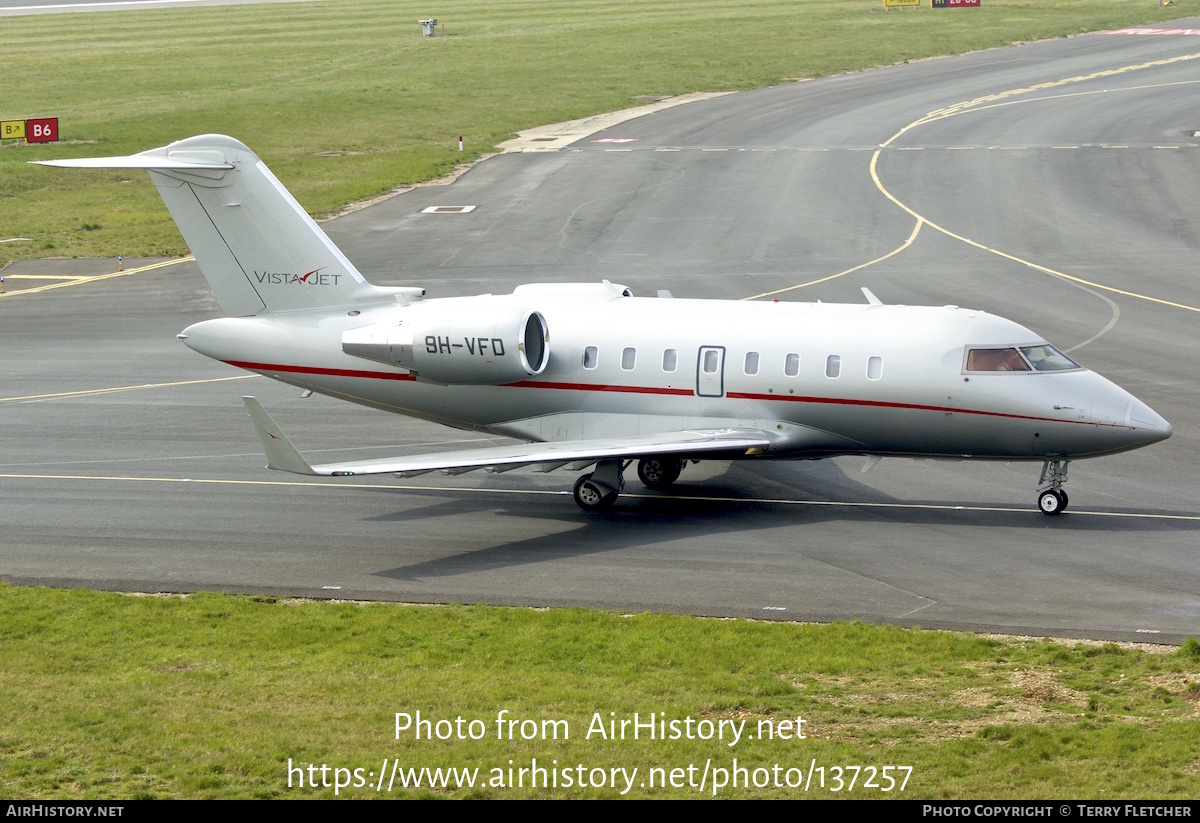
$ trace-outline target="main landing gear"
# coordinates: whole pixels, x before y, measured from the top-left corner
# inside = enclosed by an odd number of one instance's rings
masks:
[[[1066,482],[1068,461],[1064,460],[1045,460],[1039,481],[1039,486],[1045,485],[1049,487],[1040,490],[1038,497],[1038,507],[1045,515],[1060,515],[1067,507],[1069,500],[1067,493],[1061,487]]]
[[[573,492],[575,501],[584,511],[598,511],[611,507],[624,485],[622,474],[623,465],[621,460],[607,460],[597,463],[595,470],[591,473],[580,476],[575,483]]]
[[[580,476],[575,483],[573,493],[575,501],[584,511],[599,511],[612,506],[624,485],[622,473],[630,461],[606,460],[598,463],[592,473]],[[663,491],[678,479],[686,461],[670,458],[650,457],[639,460],[637,470],[640,481],[649,488]]]
[[[658,457],[642,458],[638,464],[637,472],[640,480],[646,487],[656,490],[664,490],[671,486],[678,478],[687,461]]]

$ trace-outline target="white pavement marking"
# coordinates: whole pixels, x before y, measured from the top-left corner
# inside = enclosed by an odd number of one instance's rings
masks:
[[[327,481],[245,480],[214,478],[205,479],[149,476],[57,475],[16,473],[0,473],[0,479],[29,480],[169,483],[188,482],[201,485],[218,485],[305,488],[317,490],[356,489],[384,489],[402,491],[419,491],[467,494],[553,496],[564,497],[571,494],[567,491],[555,490],[408,485],[384,482],[372,483]],[[1037,510],[1027,507],[872,502],[864,501],[832,501],[805,499],[635,494],[623,493],[624,498],[644,500],[667,500],[675,502],[758,504],[836,508],[853,508],[925,511],[1005,513],[1031,517]],[[1200,514],[1175,514],[1144,512],[1121,512],[1072,509],[1064,517],[1104,517],[1189,522],[1200,522]]]

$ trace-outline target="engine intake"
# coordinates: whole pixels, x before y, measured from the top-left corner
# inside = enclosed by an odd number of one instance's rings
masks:
[[[549,360],[548,331],[545,318],[537,311],[521,307],[472,306],[433,306],[426,304],[406,309],[398,319],[346,331],[341,338],[344,353],[407,369],[423,380],[446,384],[492,385],[516,381],[541,374]]]

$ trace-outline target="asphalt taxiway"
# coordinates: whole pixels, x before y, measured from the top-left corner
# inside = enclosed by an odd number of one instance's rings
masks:
[[[181,328],[219,312],[194,264],[130,261],[120,275],[93,261],[27,261],[5,269],[9,294],[0,300],[0,577],[14,582],[157,591],[222,590],[346,598],[581,606],[802,620],[857,619],[975,630],[1169,642],[1200,633],[1200,439],[1200,285],[1194,275],[1200,228],[1194,197],[1200,183],[1200,36],[1177,33],[1092,34],[701,100],[615,125],[554,151],[509,152],[481,163],[450,186],[421,188],[325,224],[326,231],[372,281],[425,286],[432,297],[508,290],[523,282],[611,279],[646,295],[663,288],[688,297],[861,301],[863,285],[889,303],[975,306],[1023,323],[1142,399],[1175,425],[1172,439],[1138,452],[1071,464],[1071,510],[1053,519],[1034,509],[1038,464],[887,460],[861,475],[862,460],[691,465],[671,494],[643,493],[634,477],[612,512],[586,516],[571,502],[569,472],[315,481],[267,472],[239,396],[256,394],[305,453],[322,460],[450,449],[475,437],[313,396],[203,359],[174,339]],[[470,213],[422,213],[427,206],[474,205]],[[1198,20],[1153,30],[1200,28]]]

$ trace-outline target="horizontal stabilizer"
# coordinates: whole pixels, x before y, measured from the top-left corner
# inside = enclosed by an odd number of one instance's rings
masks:
[[[183,159],[142,154],[127,156],[31,161],[35,164],[65,168],[104,169],[186,170],[227,170],[235,168],[233,164],[224,160]]]
[[[590,464],[596,461],[670,455],[684,456],[725,454],[731,457],[762,452],[770,447],[772,439],[767,433],[754,429],[698,429],[635,437],[593,439],[562,442],[528,443],[409,456],[317,465],[312,466],[303,458],[254,397],[243,397],[267,456],[269,468],[309,475],[336,476],[393,473],[413,477],[433,470],[456,474],[479,469],[503,471],[524,466],[543,465]]]

